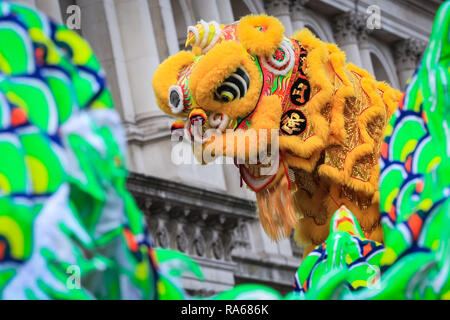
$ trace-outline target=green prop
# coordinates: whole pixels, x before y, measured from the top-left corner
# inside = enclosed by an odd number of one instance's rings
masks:
[[[118,114],[114,111],[111,96],[105,82],[105,75],[88,44],[76,33],[52,22],[42,14],[32,9],[0,0],[0,299],[156,299],[157,275],[152,258],[153,253],[142,215],[125,187],[127,172],[125,165],[125,137]]]

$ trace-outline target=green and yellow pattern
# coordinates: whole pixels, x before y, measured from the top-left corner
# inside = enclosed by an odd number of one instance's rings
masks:
[[[114,111],[111,95],[106,83],[105,74],[87,42],[76,33],[51,21],[44,15],[30,8],[0,0],[0,248],[0,299],[151,299],[157,297],[156,283],[158,278],[155,267],[154,254],[143,216],[125,187],[127,172],[125,165],[125,137],[118,114]]]

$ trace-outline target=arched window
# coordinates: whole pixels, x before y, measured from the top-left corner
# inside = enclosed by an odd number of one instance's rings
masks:
[[[391,82],[389,78],[388,74],[385,68],[379,59],[374,53],[370,53],[371,60],[375,75],[376,80],[381,81],[385,81],[388,83],[390,83]]]
[[[322,40],[323,40],[327,41],[326,40],[322,38],[314,27],[309,24],[305,24],[305,27],[310,30],[313,34],[313,35]]]
[[[298,23],[298,21],[293,21],[293,26],[297,31],[304,26],[310,30],[315,36],[323,41],[332,43],[335,42],[334,40],[332,28],[330,23],[326,17],[318,14],[310,10],[306,9],[305,10],[304,14],[301,19],[302,23]]]
[[[397,74],[393,56],[388,45],[372,37],[369,40],[367,44],[366,50],[369,50],[370,54],[369,56],[370,58],[375,78],[379,81],[385,81],[393,87],[393,88],[400,89],[399,80]]]

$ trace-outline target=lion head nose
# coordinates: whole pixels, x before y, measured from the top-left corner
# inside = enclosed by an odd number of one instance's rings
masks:
[[[192,125],[198,125],[202,126],[206,123],[207,119],[207,115],[205,111],[203,109],[199,108],[196,108],[192,110],[189,115],[189,121],[191,124]]]

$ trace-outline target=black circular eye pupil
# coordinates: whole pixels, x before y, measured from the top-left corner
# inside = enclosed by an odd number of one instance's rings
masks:
[[[175,107],[177,107],[180,102],[181,99],[180,98],[178,92],[174,90],[175,91],[171,91],[170,96],[170,100],[171,104]]]

